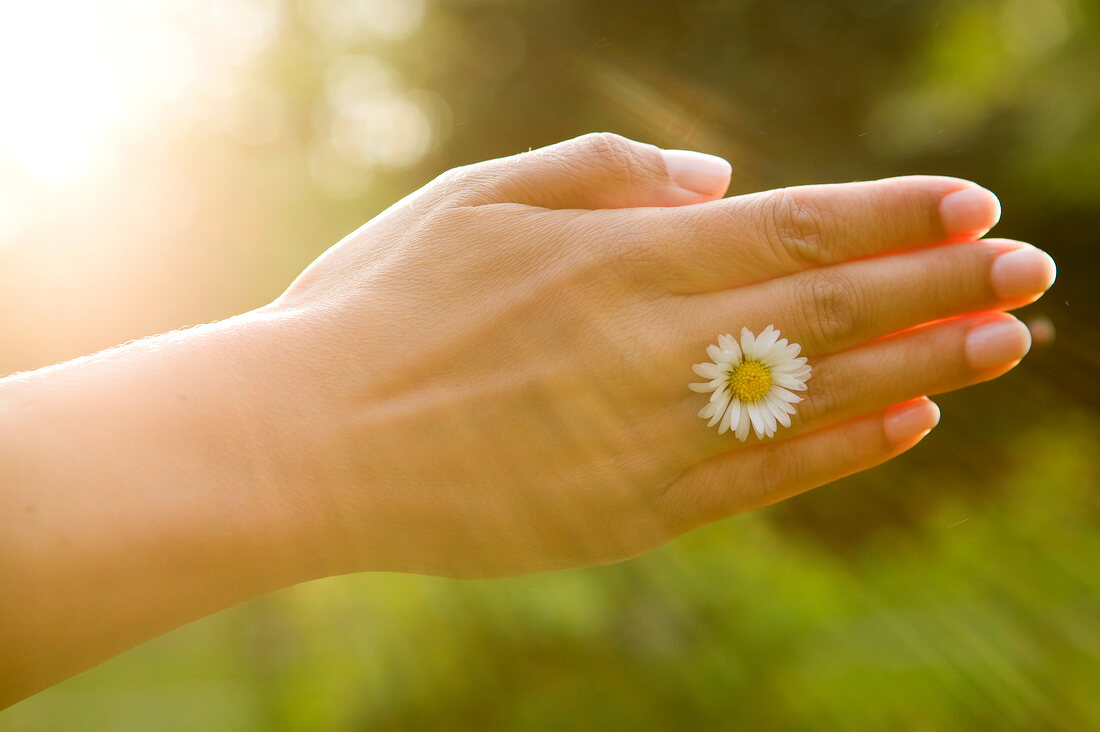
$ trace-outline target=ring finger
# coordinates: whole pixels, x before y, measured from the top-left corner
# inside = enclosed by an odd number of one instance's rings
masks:
[[[1025,325],[1010,315],[1001,313],[982,314],[931,324],[838,353],[823,356],[814,360],[814,372],[788,428],[778,431],[777,438],[786,438],[823,428],[919,396],[939,394],[995,378],[1011,368],[1026,354],[1030,346],[1030,336]],[[693,393],[673,406],[668,423],[676,425],[681,437],[685,431],[698,437],[692,440],[692,459],[702,459],[741,445],[729,433],[720,435],[696,415],[706,399]],[[758,441],[750,435],[749,444]]]

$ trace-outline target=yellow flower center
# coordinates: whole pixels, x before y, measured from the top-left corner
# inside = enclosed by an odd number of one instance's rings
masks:
[[[772,382],[770,370],[758,361],[745,361],[734,368],[730,374],[730,386],[733,396],[743,402],[755,402],[761,400],[767,394]]]

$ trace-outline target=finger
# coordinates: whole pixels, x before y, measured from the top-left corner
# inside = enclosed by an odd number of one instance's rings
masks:
[[[816,359],[812,383],[784,435],[793,435],[832,425],[850,418],[924,395],[941,394],[993,379],[1005,373],[1019,363],[1030,350],[1031,340],[1027,326],[1007,313],[984,314],[935,323],[865,344],[860,347]]]
[[[1038,298],[1055,279],[1055,264],[1047,254],[1029,245],[1007,240],[985,240],[836,265],[765,282],[752,287],[680,298],[679,322],[694,324],[698,331],[695,353],[721,333],[737,332],[743,326],[758,333],[771,323],[809,356],[831,353],[931,321],[987,310],[1009,310]]]
[[[519,203],[547,208],[594,209],[658,206],[679,206],[713,200],[721,197],[728,187],[731,171],[729,163],[720,157],[693,151],[665,150],[609,133],[594,133],[525,153],[458,168],[441,177],[442,189],[465,205],[493,203]]]
[[[911,448],[939,422],[939,410],[931,400],[921,398],[785,441],[764,443],[718,455],[690,468],[668,487],[659,500],[657,511],[672,533],[680,533],[709,522],[771,504],[886,461]]]
[[[920,396],[947,392],[992,379],[1007,372],[1025,356],[1031,345],[1030,334],[1026,326],[1010,315],[1002,313],[985,314],[931,324],[835,354],[815,359],[812,375],[800,402],[794,404],[795,412],[773,439],[786,439]],[[670,421],[680,426],[681,432],[696,435],[691,441],[693,453],[687,459],[701,459],[737,447],[728,434],[721,435],[696,415],[709,398],[687,393]],[[747,444],[758,441],[750,435]]]
[[[687,208],[628,212],[632,220],[616,223],[613,218],[629,216],[627,211],[612,215],[607,225],[612,232],[632,228],[631,242],[646,248],[634,260],[647,265],[639,276],[672,292],[689,293],[726,289],[849,260],[945,243],[980,238],[999,219],[1000,205],[994,194],[967,181],[950,177],[910,176],[877,181],[796,187],[734,197]]]

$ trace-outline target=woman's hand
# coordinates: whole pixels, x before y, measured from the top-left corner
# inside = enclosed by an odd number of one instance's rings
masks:
[[[294,471],[328,573],[378,569],[462,576],[503,575],[622,560],[703,523],[768,504],[882,462],[912,447],[938,421],[938,409],[923,397],[1000,376],[1022,358],[1030,344],[1027,328],[1003,312],[1036,299],[1054,280],[1053,260],[1030,245],[1004,240],[975,241],[997,221],[1000,206],[992,193],[960,179],[925,176],[786,189],[719,200],[729,182],[729,165],[709,156],[669,151],[598,133],[521,155],[452,170],[347,237],[313,264],[266,313],[289,324],[295,348],[287,364],[287,389],[306,391],[324,437],[307,440]],[[707,398],[687,390],[696,364],[719,333],[758,332],[770,323],[801,347],[815,370],[793,424],[770,440],[742,444],[695,416]]]
[[[143,340],[72,362],[0,380],[0,707],[160,633],[262,593],[319,576],[362,570],[391,570],[462,576],[504,575],[625,559],[705,522],[770,503],[888,459],[911,447],[938,419],[936,407],[921,397],[999,376],[1028,351],[1028,330],[1003,312],[1037,298],[1054,280],[1053,261],[1029,245],[1003,240],[975,241],[997,220],[997,199],[967,181],[932,176],[791,189],[719,200],[729,181],[729,165],[705,155],[663,151],[610,135],[590,135],[534,152],[454,170],[389,209],[323,255],[273,304],[227,321]],[[792,425],[768,441],[741,443],[695,416],[706,398],[687,389],[716,336],[771,325],[802,346],[814,372]]]

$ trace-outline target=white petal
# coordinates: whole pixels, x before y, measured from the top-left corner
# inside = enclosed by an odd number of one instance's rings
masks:
[[[709,402],[701,408],[697,414],[697,416],[704,419],[708,419],[713,415],[715,410],[715,405],[711,402]]]
[[[762,352],[758,351],[756,358],[761,363],[770,370],[774,370],[778,367],[782,366],[784,362],[779,358],[777,358],[773,350],[767,350]]]
[[[769,395],[767,398],[766,403],[775,419],[785,428],[789,428],[791,424],[789,414],[784,410],[790,406],[784,402]]]
[[[774,396],[788,402],[795,403],[802,401],[803,397],[795,394],[787,389],[773,384],[772,388],[769,391],[769,397]]]
[[[728,408],[728,419],[731,429],[736,429],[739,425],[742,418],[743,407],[742,403],[739,399],[733,398]]]
[[[796,408],[789,402],[779,400],[778,403],[781,409],[788,414],[792,415],[797,412]]]
[[[715,345],[708,345],[706,348],[706,352],[713,362],[717,364],[723,360],[723,356],[722,349]]]
[[[709,401],[713,403],[718,401],[724,396],[730,396],[731,394],[730,390],[724,387],[722,388],[715,389]]]
[[[757,404],[755,403],[749,403],[747,405],[749,412],[749,416],[751,420],[753,431],[755,432],[758,439],[763,438],[764,428],[764,422],[763,417]]]
[[[692,383],[687,386],[693,391],[704,393],[702,392],[709,392],[714,390],[714,387],[709,383]]]
[[[716,412],[710,419],[707,424],[708,427],[713,427],[723,421],[725,417],[725,412]],[[721,428],[719,432],[721,435]]]
[[[736,427],[736,437],[742,442],[746,441],[748,436],[751,422],[749,412],[745,405],[741,405],[739,420]]]
[[[741,361],[742,357],[742,351],[736,339],[731,335],[727,334],[719,337],[719,342],[724,353],[728,354],[728,360],[736,363]]]
[[[807,368],[803,358],[798,359],[780,359],[777,364],[774,371],[790,374],[805,368]]]
[[[801,381],[781,372],[773,372],[771,375],[773,384],[790,389],[797,389],[806,385]]]
[[[775,374],[784,374],[789,375],[800,368],[799,366],[786,361],[782,361],[772,366],[771,371]]]
[[[799,366],[799,367],[784,369],[777,369],[776,371],[787,375],[801,381],[805,381],[813,371],[809,366]]]
[[[713,405],[714,411],[712,416],[708,423],[708,427],[713,427],[721,421],[725,419],[725,417],[728,405],[728,399],[724,401]]]
[[[768,325],[756,339],[756,346],[758,354],[763,354],[769,352],[776,343],[779,336],[778,332],[772,325]]]
[[[765,365],[771,369],[782,367],[788,362],[784,354],[784,347],[786,343],[786,339],[782,339],[769,347],[759,352],[758,358]]]
[[[775,400],[783,407],[783,411],[789,414],[793,414],[799,410],[793,407],[803,400],[801,396],[792,402],[790,402],[783,400]]]
[[[722,417],[721,421],[719,425],[719,434],[723,434],[728,431],[731,427],[730,420],[731,414],[728,409],[724,413]]]
[[[741,333],[740,343],[744,358],[750,360],[755,358],[755,338],[751,332],[745,327],[743,327]]]
[[[764,420],[765,426],[765,432],[769,438],[774,435],[777,429],[777,420],[770,407],[766,401],[762,401],[758,403],[758,408]]]
[[[801,348],[798,344],[790,344],[784,339],[775,345],[777,357],[784,362],[788,363],[796,359]]]
[[[723,373],[715,363],[701,363],[693,365],[693,372],[706,379],[715,379],[721,377]]]
[[[781,425],[785,428],[789,428],[791,426],[791,422],[790,417],[787,413],[781,411],[776,414],[776,418]]]

